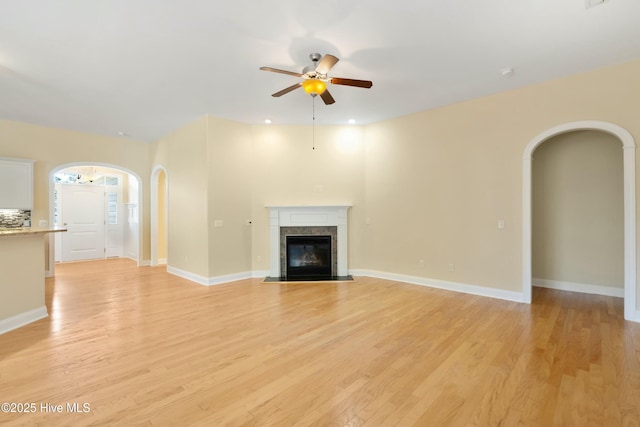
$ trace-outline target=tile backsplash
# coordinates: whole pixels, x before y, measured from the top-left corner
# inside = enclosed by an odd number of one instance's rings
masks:
[[[0,209],[0,228],[14,228],[26,226],[30,226],[31,218],[31,211],[27,210],[9,209]]]

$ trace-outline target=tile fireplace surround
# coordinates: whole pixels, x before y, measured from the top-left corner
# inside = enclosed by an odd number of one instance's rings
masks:
[[[337,276],[348,276],[348,244],[347,211],[350,206],[344,205],[340,206],[268,206],[270,219],[270,278],[281,277],[281,227],[337,227]]]

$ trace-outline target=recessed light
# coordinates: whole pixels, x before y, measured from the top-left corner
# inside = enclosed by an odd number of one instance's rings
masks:
[[[501,75],[504,77],[509,77],[513,76],[514,72],[514,69],[510,67],[508,67],[500,70]]]
[[[122,131],[118,131],[118,135],[122,137],[128,136],[128,134],[126,132]]]
[[[270,124],[273,122],[269,119],[265,119],[264,122],[266,124]]]
[[[349,119],[348,122],[350,124],[355,124],[356,122],[356,120],[354,119]]]
[[[585,0],[585,3],[586,9],[590,9],[591,8],[602,4],[606,1],[609,1],[607,0]]]

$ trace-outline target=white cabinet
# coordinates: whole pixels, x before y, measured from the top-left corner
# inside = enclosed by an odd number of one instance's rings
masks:
[[[32,210],[33,206],[33,161],[25,159],[4,158],[0,156],[0,209],[15,209]]]

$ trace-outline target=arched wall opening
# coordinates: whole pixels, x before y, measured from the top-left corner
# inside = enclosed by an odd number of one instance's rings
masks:
[[[569,132],[584,130],[591,130],[602,131],[613,135],[621,141],[623,148],[624,222],[624,314],[626,320],[640,321],[637,307],[636,262],[635,170],[635,143],[631,134],[623,128],[611,123],[596,121],[582,121],[568,123],[551,128],[538,135],[529,142],[524,151],[523,158],[523,279],[523,300],[531,304],[532,294],[532,167],[533,153],[539,145],[555,136]]]
[[[622,146],[620,140],[612,134],[594,130],[583,130],[567,132],[548,139],[536,148],[532,165],[532,274],[535,300],[535,287],[541,287],[569,291],[619,297],[624,298],[624,228],[623,163]]]
[[[66,169],[81,167],[92,167],[107,168],[121,173],[132,179],[136,187],[135,192],[131,192],[129,200],[123,201],[128,211],[126,214],[127,221],[134,222],[136,227],[133,234],[134,240],[131,244],[132,248],[131,253],[125,254],[125,256],[134,260],[138,266],[142,266],[142,257],[143,229],[142,225],[143,211],[142,212],[143,191],[142,180],[140,176],[134,172],[118,165],[96,162],[75,162],[58,165],[49,172],[49,223],[54,225],[55,215],[55,175]],[[47,266],[46,275],[50,276],[54,275],[55,257],[55,240],[50,238],[48,247]]]

